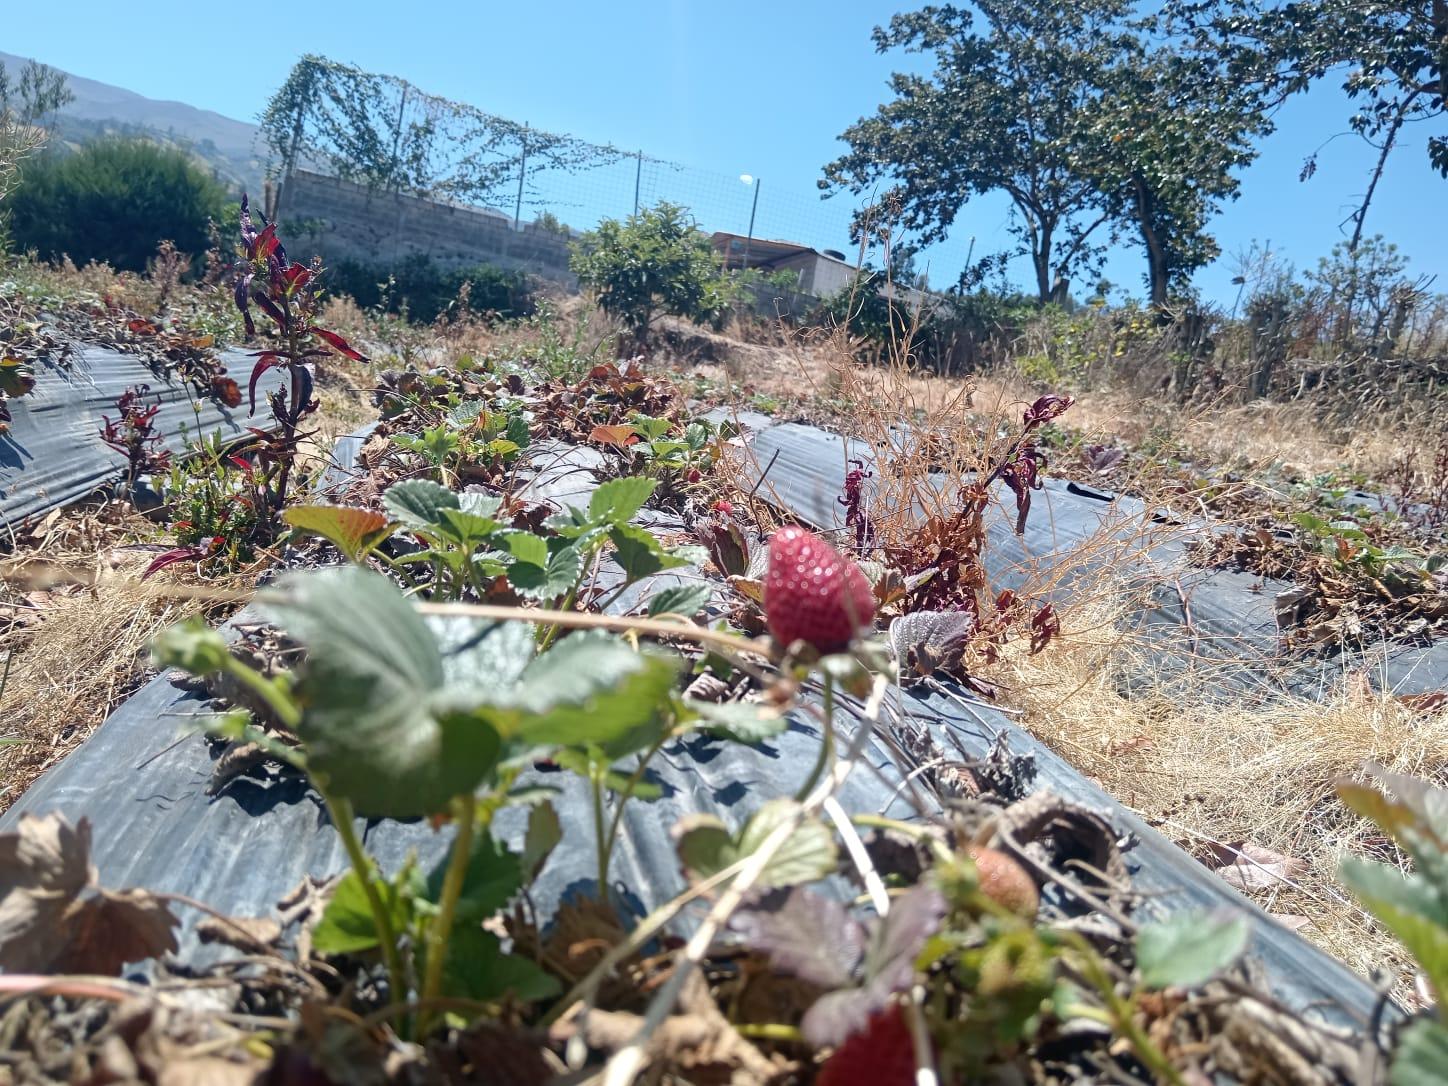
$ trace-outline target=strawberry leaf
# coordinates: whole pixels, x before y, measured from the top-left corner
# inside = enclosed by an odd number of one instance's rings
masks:
[[[508,581],[519,594],[525,598],[542,601],[557,599],[567,593],[577,583],[583,572],[583,558],[576,546],[564,546],[554,550],[543,564],[527,561],[515,561],[507,570]]]
[[[411,530],[429,529],[441,523],[443,510],[460,508],[459,495],[438,484],[427,480],[415,479],[397,483],[390,488],[382,495],[382,503],[385,510],[405,527]]]
[[[267,596],[263,611],[309,651],[299,670],[298,696],[306,708],[296,732],[307,749],[309,765],[338,794],[352,800],[361,814],[409,818],[442,810],[452,797],[475,789],[494,770],[500,751],[500,735],[459,700],[459,689],[450,690],[437,639],[401,593],[387,578],[353,566],[287,578],[282,592]],[[501,636],[494,627],[468,653],[473,660],[486,660],[492,638]]]
[[[320,536],[335,545],[350,562],[359,563],[388,537],[393,527],[392,522],[381,514],[360,508],[321,505],[293,506],[284,511],[282,520],[299,531]]]
[[[599,486],[594,492],[590,500],[588,511],[588,519],[596,524],[620,525],[630,520],[641,508],[655,489],[657,481],[639,476],[633,476],[609,481]]]
[[[1251,932],[1246,921],[1229,913],[1209,913],[1196,911],[1181,913],[1146,925],[1138,933],[1136,940],[1136,959],[1143,986],[1150,988],[1180,987],[1189,988],[1201,985],[1235,961],[1245,949]]]
[[[706,583],[694,583],[673,585],[662,589],[650,598],[647,609],[648,615],[652,617],[662,614],[674,614],[691,617],[699,612],[708,604],[713,592],[712,586]]]
[[[632,524],[617,524],[610,531],[609,536],[615,547],[615,559],[622,568],[627,582],[631,583],[665,570],[687,565],[689,560],[666,552],[658,539],[645,529]]]
[[[852,984],[865,952],[868,932],[839,901],[802,887],[795,887],[782,897],[778,893],[765,896],[760,903],[737,914],[730,924],[751,947],[768,955],[772,965],[780,971],[825,989],[843,988]]]
[[[479,833],[474,838],[457,905],[456,918],[461,922],[483,922],[504,906],[523,885],[523,870],[518,856],[487,833]],[[444,857],[430,873],[427,880],[427,897],[435,903],[440,901],[450,855]]]

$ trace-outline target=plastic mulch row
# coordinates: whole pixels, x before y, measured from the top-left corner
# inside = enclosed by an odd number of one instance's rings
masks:
[[[49,511],[82,500],[99,487],[122,477],[124,457],[100,441],[103,416],[117,417],[116,400],[130,387],[149,384],[148,404],[161,403],[155,424],[170,451],[181,452],[188,441],[220,431],[225,439],[244,435],[249,425],[264,427],[269,416],[263,397],[281,387],[282,374],[274,369],[263,375],[257,386],[258,416],[249,417],[247,405],[230,410],[209,396],[201,397],[186,381],[157,375],[139,356],[92,345],[77,345],[68,364],[41,363],[36,369],[36,386],[29,395],[8,402],[13,419],[8,433],[0,437],[0,521],[12,529]],[[256,359],[242,351],[225,351],[220,355],[230,374],[244,384]]]
[[[0,820],[0,832],[11,829],[22,814],[54,811],[93,822],[93,856],[104,886],[135,886],[184,893],[237,916],[263,915],[306,875],[324,876],[343,870],[347,861],[324,810],[302,780],[282,776],[234,779],[214,798],[205,795],[215,756],[205,740],[194,735],[177,742],[177,730],[204,708],[199,696],[181,693],[162,675],[121,706],[85,744],[33,786]],[[987,707],[966,707],[951,698],[903,691],[892,713],[929,730],[941,748],[982,759],[1002,737],[1011,752],[1035,759],[1035,789],[1046,789],[1103,813],[1132,845],[1127,854],[1142,918],[1198,907],[1234,909],[1252,921],[1254,954],[1272,993],[1294,1009],[1308,1009],[1340,1025],[1362,1027],[1372,1010],[1377,994],[1348,968],[1274,921],[998,712]],[[736,825],[764,798],[792,794],[821,742],[817,727],[806,714],[795,714],[786,733],[751,748],[695,736],[666,750],[653,768],[662,799],[629,805],[610,874],[615,887],[642,914],[668,900],[685,886],[669,829],[687,813],[712,813]],[[895,787],[901,773],[887,736],[874,736],[839,797],[846,810],[919,818]],[[591,888],[595,860],[589,834],[568,834],[532,892],[542,918],[550,916],[560,901]],[[426,865],[441,855],[449,838],[421,821],[363,823],[367,846],[387,870],[395,869],[413,849]],[[546,450],[532,459],[548,468],[532,484],[534,496],[581,503],[592,488],[595,450],[576,449],[563,457]],[[571,774],[545,773],[538,780],[562,790],[554,801],[565,825],[585,826],[591,816],[584,784]],[[522,846],[525,812],[506,809],[494,822],[495,832],[515,848]],[[344,474],[361,441],[355,438],[340,442],[336,458]],[[188,928],[181,954],[197,952]],[[678,527],[654,513],[654,528]],[[1055,506],[1043,503],[1042,521],[1052,518]],[[655,589],[646,585],[630,597],[636,601]]]

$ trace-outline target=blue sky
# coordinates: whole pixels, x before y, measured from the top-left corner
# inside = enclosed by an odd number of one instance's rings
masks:
[[[311,2],[223,4],[153,0],[127,5],[97,0],[60,0],[45,4],[7,4],[0,48],[153,97],[174,99],[252,121],[299,54],[309,51],[404,77],[425,90],[551,130],[634,149],[691,167],[687,174],[657,176],[656,193],[692,203],[706,227],[745,231],[752,189],[737,180],[742,173],[760,179],[758,234],[844,248],[845,206],[818,203],[815,186],[822,165],[841,151],[838,134],[885,99],[888,73],[920,59],[874,53],[869,31],[905,5],[851,0],[533,2]],[[1347,135],[1323,149],[1315,179],[1297,182],[1303,158],[1344,127],[1350,107],[1328,86],[1287,106],[1259,159],[1244,175],[1243,194],[1213,225],[1225,255],[1265,240],[1299,268],[1312,265],[1346,234],[1339,227],[1363,190],[1374,152]],[[1422,131],[1411,132],[1395,154],[1368,220],[1368,233],[1382,233],[1411,257],[1410,272],[1442,275],[1439,290],[1448,286],[1448,183],[1428,169]],[[951,239],[928,254],[937,284],[954,279],[973,237],[976,256],[1007,246],[1005,202],[985,198],[962,211]],[[1125,248],[1113,254],[1105,272],[1113,281],[1141,294],[1141,257]],[[1225,259],[1198,274],[1197,283],[1209,297],[1231,303],[1233,266]],[[579,222],[606,196],[615,207],[628,183],[614,180],[611,192],[574,191]]]

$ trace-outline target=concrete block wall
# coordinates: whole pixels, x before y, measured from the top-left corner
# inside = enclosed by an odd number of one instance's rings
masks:
[[[512,219],[497,212],[398,193],[374,191],[354,182],[298,170],[283,187],[276,215],[297,260],[318,253],[326,260],[352,259],[385,268],[417,253],[446,268],[485,264],[526,272],[576,290],[577,280],[568,269],[569,247],[567,238],[527,223],[514,230]]]

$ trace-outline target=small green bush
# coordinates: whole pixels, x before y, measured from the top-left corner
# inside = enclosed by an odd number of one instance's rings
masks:
[[[456,309],[464,283],[470,284],[466,299],[466,312],[476,315],[494,314],[505,317],[523,317],[533,313],[533,300],[523,273],[486,265],[449,269],[441,268],[420,253],[401,259],[393,269],[344,259],[328,266],[327,281],[331,292],[350,295],[361,307],[402,313],[413,321],[430,322],[445,312],[458,317]]]
[[[662,202],[623,221],[607,219],[575,243],[570,265],[582,284],[593,291],[601,308],[627,325],[638,348],[646,344],[650,328],[659,315],[675,315],[698,323],[721,324],[733,296],[732,285],[721,274],[718,256],[685,208]]]
[[[14,245],[21,250],[35,249],[46,260],[68,256],[79,265],[99,260],[120,269],[143,271],[161,240],[171,240],[181,252],[197,255],[208,246],[208,221],[221,218],[228,199],[225,188],[196,166],[184,153],[141,140],[105,140],[71,153],[52,152],[30,160],[21,167],[21,185],[7,200],[9,225]]]

